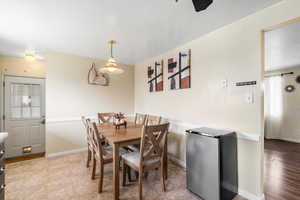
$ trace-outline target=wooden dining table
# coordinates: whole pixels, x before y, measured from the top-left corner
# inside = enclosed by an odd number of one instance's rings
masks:
[[[140,144],[142,135],[142,130],[143,126],[142,125],[138,125],[131,122],[127,122],[127,128],[121,127],[120,129],[116,129],[114,125],[109,123],[110,124],[98,124],[98,128],[101,133],[106,139],[106,140],[113,148],[113,192],[114,200],[119,200],[120,182],[119,174],[120,168],[120,156],[119,152],[121,147],[125,147],[130,145],[139,144]],[[164,165],[166,177],[167,177],[167,153],[165,153],[164,161]],[[167,152],[167,145],[165,145],[165,152]]]

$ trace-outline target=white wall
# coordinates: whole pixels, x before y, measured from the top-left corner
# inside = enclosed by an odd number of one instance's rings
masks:
[[[300,84],[295,81],[296,77],[300,75],[300,67],[293,67],[295,68],[290,68],[268,72],[267,75],[277,74],[290,72],[294,72],[294,74],[292,75],[287,75],[282,77],[282,83],[281,87],[282,95],[282,122],[278,137],[276,138],[289,141],[296,142],[300,143],[300,126],[299,122],[300,116],[300,104],[299,106],[300,98]],[[295,87],[295,91],[291,93],[286,92],[284,88],[288,85],[294,85]]]
[[[59,53],[48,53],[46,56],[46,115],[47,119],[46,132],[46,153],[49,154],[77,149],[86,147],[85,132],[81,121],[79,120],[81,116],[95,116],[99,112],[122,112],[128,114],[132,114],[134,110],[134,67],[120,64],[125,70],[124,74],[112,76],[108,87],[93,85],[88,85],[87,80],[88,71],[94,61],[97,66],[104,66],[105,61],[86,58],[78,56]]]
[[[299,16],[300,1],[294,0],[288,0],[259,12],[188,43],[154,58],[147,59],[143,62],[137,64],[135,68],[135,111],[138,112],[157,114],[178,122],[188,128],[188,124],[196,124],[219,128],[232,129],[240,132],[244,132],[254,136],[263,136],[263,106],[261,85],[263,72],[261,61],[261,30]],[[148,93],[147,86],[146,68],[149,64],[153,64],[155,60],[164,59],[164,63],[167,63],[167,57],[172,56],[180,50],[190,48],[192,51],[192,88],[184,90],[172,91],[165,90],[164,92],[156,93]],[[241,193],[245,194],[254,198],[260,198],[263,193],[263,142],[260,140],[259,142],[240,139],[238,143],[239,175],[239,184]],[[184,162],[185,149],[184,146],[185,143],[184,128],[170,135],[170,152],[178,159]],[[258,85],[253,87],[236,87],[231,84],[238,81],[251,81],[253,80],[258,81]],[[254,104],[246,104],[244,100],[246,93],[253,93],[254,97]],[[229,87],[225,89],[221,87],[221,80],[226,79],[229,81]],[[167,71],[165,66],[165,86],[167,86]]]

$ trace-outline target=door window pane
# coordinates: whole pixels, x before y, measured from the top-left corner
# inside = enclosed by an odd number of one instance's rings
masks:
[[[16,119],[21,119],[40,118],[41,116],[41,87],[40,85],[32,84],[23,84],[15,83],[17,84],[12,83],[11,86],[11,118]]]
[[[14,118],[21,118],[22,117],[21,113],[21,109],[23,108],[19,107],[15,107],[17,108],[12,108],[11,111],[11,117]]]

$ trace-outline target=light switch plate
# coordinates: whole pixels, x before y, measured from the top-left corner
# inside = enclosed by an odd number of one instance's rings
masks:
[[[225,78],[225,80],[222,80],[221,83],[222,88],[227,88],[228,86],[228,82]]]

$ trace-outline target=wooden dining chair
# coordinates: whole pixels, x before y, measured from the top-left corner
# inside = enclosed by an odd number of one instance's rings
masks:
[[[93,147],[91,143],[91,139],[89,131],[88,123],[88,119],[87,119],[83,116],[82,115],[81,119],[84,125],[84,127],[86,131],[86,136],[88,151],[88,153],[86,165],[87,169],[90,165],[90,163],[92,156]]]
[[[104,139],[101,135],[101,134],[98,130],[96,123],[88,121],[88,124],[89,130],[92,136],[92,142],[91,142],[93,147],[92,156],[93,163],[92,174],[92,179],[95,179],[95,175],[97,164],[98,162],[100,169],[100,177],[99,181],[98,192],[101,193],[103,188],[104,167],[105,164],[108,164],[113,162],[113,160],[112,149],[108,147],[104,147],[103,145],[103,141]]]
[[[136,113],[134,123],[136,125],[145,125],[147,117],[147,115],[146,114],[142,114]],[[127,146],[129,150],[134,151],[139,151],[140,149],[140,144],[135,144]]]
[[[159,116],[148,115],[146,121],[146,123],[144,124],[149,125],[159,125],[161,122],[162,118]]]
[[[110,123],[114,121],[114,117],[115,113],[98,113],[98,117],[99,123]]]
[[[169,127],[169,123],[164,124],[148,126],[144,126],[142,132],[141,145],[140,152],[132,152],[122,155],[123,162],[122,173],[123,180],[122,181],[122,185],[125,186],[126,184],[126,176],[127,172],[130,168],[135,170],[139,174],[138,178],[139,190],[139,199],[142,200],[142,183],[143,173],[151,170],[160,169],[160,179],[162,187],[162,191],[165,191],[165,182],[164,157],[165,151],[166,139],[168,132]],[[147,145],[150,145],[150,149],[146,148]]]
[[[142,114],[136,113],[135,118],[135,119],[134,123],[140,125],[145,125],[147,117],[147,115],[146,114]]]

